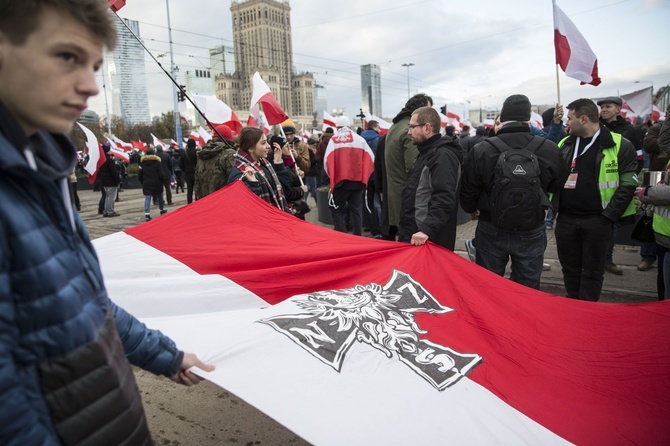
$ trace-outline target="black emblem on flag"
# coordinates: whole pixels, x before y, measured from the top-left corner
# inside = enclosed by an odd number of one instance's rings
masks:
[[[443,306],[424,288],[405,273],[395,270],[387,285],[382,286],[378,284],[358,285],[348,289],[317,292],[306,296],[307,300],[296,300],[296,304],[307,313],[277,316],[258,321],[271,326],[288,337],[321,361],[340,371],[345,355],[354,342],[363,342],[381,351],[390,359],[394,355],[439,390],[444,390],[469,373],[483,359],[475,354],[460,353],[449,348],[418,337],[424,333],[414,319],[414,312],[445,313],[454,310]]]

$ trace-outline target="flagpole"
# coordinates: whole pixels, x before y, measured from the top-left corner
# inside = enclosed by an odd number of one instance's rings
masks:
[[[561,104],[560,91],[559,69],[559,64],[556,64],[556,73],[557,93],[557,104]]]
[[[298,167],[294,157],[291,149],[289,147],[289,153],[297,170]],[[287,139],[282,126],[280,126],[280,132],[285,141]],[[304,183],[300,175],[297,175],[301,186],[304,186]],[[260,108],[261,104],[259,104]]]

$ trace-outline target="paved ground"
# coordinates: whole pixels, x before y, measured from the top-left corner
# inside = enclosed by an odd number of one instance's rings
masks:
[[[307,444],[305,441],[224,389],[207,382],[191,388],[175,385],[170,381],[136,369],[136,376],[144,403],[151,432],[157,445],[216,445],[225,444],[262,445]],[[641,273],[636,268],[640,260],[637,248],[618,244],[615,248],[614,261],[624,269],[624,275],[618,276],[606,273],[602,301],[631,303],[655,300],[655,285],[656,269]],[[140,190],[125,190],[120,194],[121,202],[116,203],[116,210],[122,216],[113,218],[104,218],[96,213],[100,192],[80,191],[79,195],[82,203],[81,214],[92,238],[98,238],[144,222],[143,197]],[[551,265],[551,271],[544,272],[542,278],[542,290],[560,295],[564,293],[553,231],[548,231],[548,244],[545,261]],[[476,222],[468,222],[458,227],[456,249],[460,255],[465,256],[464,241],[474,235]],[[173,204],[166,209],[173,210],[186,204],[185,194],[173,194]],[[316,205],[311,201],[312,211],[307,216],[309,221],[324,226],[329,226],[318,222]],[[155,218],[159,211],[154,207],[152,213]]]

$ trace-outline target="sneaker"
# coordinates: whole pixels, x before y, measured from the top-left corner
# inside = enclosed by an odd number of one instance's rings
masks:
[[[103,217],[117,217],[121,215],[115,212],[113,212],[111,213],[103,214]]]
[[[150,221],[152,218],[150,214],[148,213],[146,213],[145,216],[145,221]]]
[[[550,271],[551,269],[551,265],[547,263],[543,263],[543,265],[542,270],[545,271]]]
[[[162,209],[164,210],[160,210],[160,215],[163,215],[167,213],[169,211],[166,209]]]
[[[653,265],[653,262],[646,261],[642,260],[644,261],[641,261],[637,268],[640,271],[647,271],[651,269]]]
[[[547,230],[552,230],[553,228],[553,224],[546,223],[548,224],[545,224]]]
[[[474,244],[472,239],[469,239],[465,240],[465,246],[468,257],[471,262],[475,262],[476,260],[476,248]]]
[[[623,271],[620,267],[613,263],[610,263],[605,265],[605,270],[613,274],[618,275],[623,275]]]

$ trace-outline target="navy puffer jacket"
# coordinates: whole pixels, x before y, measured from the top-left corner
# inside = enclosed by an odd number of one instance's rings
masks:
[[[112,303],[107,295],[98,261],[84,225],[67,197],[66,180],[76,161],[75,149],[65,137],[39,133],[30,139],[33,157],[16,149],[16,133],[12,138],[0,131],[0,402],[0,444],[60,444],[42,393],[38,364],[44,360],[60,357],[94,340],[99,332],[107,312],[111,310],[127,358],[130,362],[156,374],[174,375],[184,357],[172,341],[158,331],[150,330],[132,316]],[[7,130],[7,124],[3,121],[0,130]]]

